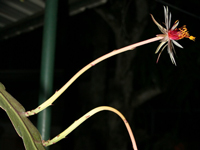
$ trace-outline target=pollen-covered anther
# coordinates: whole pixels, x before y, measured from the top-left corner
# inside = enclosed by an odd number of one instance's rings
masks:
[[[177,30],[181,31],[180,32],[179,35],[178,35],[180,39],[186,38],[190,38],[188,39],[195,41],[195,37],[194,36],[190,36],[190,35],[186,27],[186,25],[185,25]]]
[[[189,39],[195,41],[195,38],[197,37],[191,36],[190,35]]]

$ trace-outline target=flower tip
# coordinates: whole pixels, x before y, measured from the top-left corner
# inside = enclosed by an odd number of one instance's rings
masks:
[[[195,41],[195,38],[197,37],[191,36],[190,35],[189,39]]]

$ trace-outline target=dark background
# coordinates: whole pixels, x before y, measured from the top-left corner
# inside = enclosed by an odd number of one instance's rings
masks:
[[[181,49],[175,46],[176,52],[175,59],[177,63],[177,67],[172,64],[166,49],[163,51],[158,64],[156,64],[157,54],[153,54],[160,42],[155,42],[117,56],[112,57],[97,65],[82,75],[52,106],[52,138],[84,114],[95,107],[106,105],[112,106],[124,114],[131,126],[140,150],[176,150],[199,149],[200,104],[199,99],[200,95],[199,91],[200,85],[200,72],[199,67],[200,63],[199,46],[199,18],[200,14],[199,10],[200,4],[199,0],[192,0],[185,2],[178,0],[166,0],[170,5],[169,9],[172,14],[172,24],[178,19],[180,23],[179,27],[186,24],[190,34],[196,37],[196,42],[185,39],[178,41],[185,49]],[[56,52],[55,57],[54,91],[58,90],[65,83],[80,69],[93,60],[111,51],[136,42],[151,38],[160,33],[159,29],[153,22],[149,14],[153,14],[156,20],[160,23],[164,22],[164,18],[163,3],[152,0],[108,0],[107,4],[91,9],[89,9],[70,18],[67,13],[67,5],[59,4]],[[0,80],[5,86],[8,92],[12,95],[28,110],[36,108],[38,103],[40,62],[41,58],[42,38],[43,28],[41,27],[29,32],[4,40],[0,40],[0,45],[1,53]],[[131,143],[124,125],[122,121],[115,114],[108,112],[101,112],[91,118],[67,136],[67,138],[50,147],[57,150],[62,149],[84,150],[97,149],[127,150],[131,149]],[[19,150],[24,149],[22,141],[17,135],[5,112],[1,109],[0,116],[0,149],[13,149],[12,146]],[[32,122],[36,125],[37,116],[29,117]]]

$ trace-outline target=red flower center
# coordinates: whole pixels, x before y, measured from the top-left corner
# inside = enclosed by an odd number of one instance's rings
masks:
[[[168,37],[173,40],[179,40],[185,38],[189,38],[189,39],[194,41],[195,39],[195,37],[191,36],[190,35],[186,27],[186,25],[185,25],[182,27],[177,29],[177,28],[173,30],[169,30],[168,33]]]

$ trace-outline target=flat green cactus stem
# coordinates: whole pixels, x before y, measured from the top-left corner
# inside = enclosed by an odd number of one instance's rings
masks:
[[[4,86],[0,81],[0,107],[4,110],[5,110],[11,121],[15,129],[18,134],[23,140],[26,150],[45,150],[44,145],[43,147],[41,136],[38,130],[37,129],[25,115],[25,110],[23,106],[14,98],[6,91]]]

